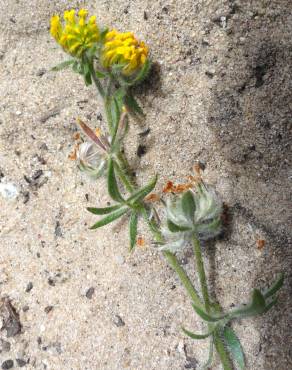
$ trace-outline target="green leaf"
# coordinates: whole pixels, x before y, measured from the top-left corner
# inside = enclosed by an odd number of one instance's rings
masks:
[[[130,250],[131,250],[135,247],[137,236],[138,215],[138,213],[134,211],[131,214],[129,225],[130,237]]]
[[[204,320],[208,322],[215,322],[219,321],[225,317],[226,315],[218,317],[215,317],[208,314],[200,308],[194,304],[192,304],[193,307],[197,314]]]
[[[264,297],[261,292],[257,289],[254,289],[253,291],[251,303],[244,307],[241,307],[230,312],[228,315],[231,318],[239,317],[240,318],[248,317],[257,315],[263,313],[264,313],[266,305]]]
[[[279,277],[272,286],[265,291],[263,293],[264,298],[266,299],[272,296],[283,286],[284,280],[284,275],[282,272]]]
[[[54,71],[59,71],[67,68],[75,62],[75,61],[76,60],[73,59],[69,60],[62,62],[59,64],[55,66],[50,70]]]
[[[98,215],[102,215],[110,213],[120,208],[122,206],[120,205],[115,205],[110,207],[100,208],[88,207],[87,210],[92,213]]]
[[[187,218],[193,222],[194,218],[195,209],[196,209],[193,193],[189,190],[183,194],[181,201],[182,203],[182,208]]]
[[[128,211],[128,208],[121,208],[113,212],[107,216],[100,220],[92,226],[91,225],[90,229],[94,229],[99,228],[110,223],[119,218],[123,215]]]
[[[230,327],[226,326],[224,329],[223,333],[224,341],[230,354],[241,370],[245,369],[245,363],[244,356],[241,344],[238,338],[235,333]]]
[[[173,232],[179,232],[190,231],[191,229],[192,228],[181,226],[180,226],[174,223],[170,220],[168,219],[167,221],[167,225],[170,231]]]
[[[270,303],[266,305],[262,313],[266,313],[267,312],[277,303],[278,299],[276,297],[275,299],[270,302]]]
[[[92,84],[91,73],[91,67],[89,63],[90,62],[86,62],[82,63],[82,73],[84,77],[84,79],[86,86],[87,86]]]
[[[127,94],[124,99],[126,105],[132,113],[137,114],[143,116],[144,114],[143,110],[142,109],[139,105],[135,98],[130,94]]]
[[[155,187],[157,180],[157,174],[149,183],[134,193],[127,199],[127,203],[129,203],[133,204],[140,201],[145,198],[148,194],[152,192],[152,191]]]
[[[125,201],[121,194],[120,193],[115,175],[114,168],[114,162],[112,158],[109,159],[108,168],[108,192],[112,199],[120,203],[125,203]]]
[[[182,327],[183,332],[188,336],[193,339],[202,340],[200,339],[205,339],[211,335],[213,331],[211,331],[205,334],[196,334],[189,331]]]

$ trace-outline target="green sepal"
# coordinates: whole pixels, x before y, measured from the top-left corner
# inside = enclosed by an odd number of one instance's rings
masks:
[[[127,203],[135,204],[135,203],[140,201],[145,198],[148,194],[150,194],[155,187],[156,186],[157,178],[157,174],[149,183],[134,193],[127,199]]]
[[[241,370],[245,370],[245,362],[244,355],[241,344],[238,338],[235,333],[230,327],[226,326],[225,327],[223,331],[223,336],[224,342],[233,360],[234,360]]]
[[[115,205],[110,207],[100,208],[88,207],[87,210],[92,213],[96,215],[101,215],[108,214],[120,208],[122,206],[120,205]]]
[[[121,217],[123,215],[128,211],[128,208],[121,208],[113,212],[107,216],[100,220],[92,226],[91,225],[90,229],[96,229],[106,225]]]
[[[271,287],[264,291],[263,294],[264,298],[266,299],[273,296],[283,285],[284,281],[284,275],[285,274],[281,273],[277,280],[273,283]]]
[[[144,113],[142,109],[139,105],[137,101],[133,96],[134,95],[127,93],[129,94],[125,95],[124,100],[125,104],[130,111],[131,112],[134,114],[138,114],[139,115],[144,116]]]
[[[125,78],[124,80],[124,84],[130,86],[132,86],[140,84],[148,75],[150,71],[151,67],[151,63],[149,59],[147,59],[144,64],[142,68],[139,71],[134,79],[130,80]]]
[[[192,332],[191,332],[186,329],[182,327],[182,331],[188,336],[193,339],[195,339],[200,340],[208,338],[211,334],[212,336],[213,331],[211,331],[205,334],[196,334]]]
[[[114,162],[112,158],[110,158],[108,162],[108,179],[107,177],[108,183],[108,192],[112,199],[120,203],[125,203],[125,201],[120,192],[118,186],[114,170]]]
[[[130,218],[129,226],[130,242],[130,252],[135,247],[137,236],[138,217],[138,213],[136,211],[132,211]]]
[[[100,31],[99,37],[99,41],[102,45],[104,42],[105,37],[109,30],[107,27],[105,28]]]
[[[151,67],[151,63],[150,59],[146,59],[146,60],[142,68],[137,75],[132,83],[134,85],[141,83],[148,75],[150,71]]]
[[[50,70],[52,71],[59,71],[67,68],[71,65],[76,62],[74,59],[72,59],[62,62],[59,64],[55,66]]]
[[[192,229],[188,227],[180,226],[174,223],[170,220],[168,218],[167,223],[168,229],[172,232],[181,232],[188,231],[192,230]]]
[[[183,211],[189,220],[193,222],[194,218],[194,215],[196,207],[193,195],[193,193],[189,190],[183,194],[181,201]]]
[[[216,322],[221,320],[227,315],[216,317],[212,316],[208,314],[203,310],[194,304],[192,304],[193,307],[195,311],[204,321],[211,322]]]
[[[97,51],[98,46],[97,46],[96,42],[94,45],[93,43],[93,46],[86,50],[86,55],[89,60],[92,60],[95,55]]]

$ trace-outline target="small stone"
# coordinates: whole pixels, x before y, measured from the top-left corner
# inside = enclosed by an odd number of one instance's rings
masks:
[[[46,69],[44,68],[39,69],[36,73],[36,76],[40,77],[44,75],[46,73]]]
[[[30,195],[29,191],[24,191],[21,193],[23,197],[23,203],[25,204],[29,201],[30,197]]]
[[[14,364],[12,360],[9,359],[9,360],[4,361],[2,364],[1,368],[4,370],[10,369],[13,368]]]
[[[27,285],[25,292],[28,292],[26,293],[30,292],[33,288],[33,283],[31,282],[30,281]]]
[[[46,314],[47,312],[47,314],[52,311],[54,307],[50,305],[48,306],[46,306],[44,310]]]
[[[63,235],[60,223],[59,221],[56,221],[55,230],[55,236],[58,237],[62,237]]]
[[[27,312],[29,310],[29,306],[26,305],[22,308],[23,312]]]
[[[17,357],[16,361],[18,366],[21,367],[25,366],[27,363],[25,360],[22,359],[18,359]]]
[[[48,278],[48,284],[51,286],[55,286],[56,284],[54,279],[52,278]]]
[[[140,145],[142,144],[138,145],[137,154],[137,156],[141,158],[142,156],[146,154],[147,149],[145,145]]]
[[[94,287],[90,287],[86,292],[86,294],[85,294],[88,299],[91,299],[95,291]]]
[[[113,322],[115,326],[120,327],[121,327],[125,326],[125,322],[123,320],[119,315],[115,315]]]
[[[19,116],[23,113],[20,111],[16,111],[16,115]]]
[[[46,150],[47,152],[48,148],[47,146],[46,143],[43,143],[40,145],[40,149],[42,150]]]
[[[18,191],[15,185],[11,183],[5,183],[7,184],[1,183],[0,186],[0,195],[4,198],[9,199],[13,199],[17,197],[18,195]]]
[[[43,170],[40,169],[38,170],[32,175],[32,179],[35,180],[39,179],[43,174]]]
[[[117,264],[121,265],[125,263],[125,260],[123,256],[121,255],[117,255],[116,257],[115,255],[115,259],[117,263]]]
[[[0,353],[3,352],[9,352],[11,348],[11,344],[7,341],[1,339],[0,342]]]

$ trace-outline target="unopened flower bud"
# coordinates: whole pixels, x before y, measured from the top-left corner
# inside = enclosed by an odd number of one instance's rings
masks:
[[[216,237],[221,231],[222,202],[212,188],[208,187],[201,182],[197,186],[196,192],[190,190],[172,200],[167,202],[166,206],[167,220],[167,227],[162,229],[162,233],[165,239],[165,245],[160,249],[165,249],[173,251],[179,250],[185,247],[193,234],[201,240],[206,240]]]

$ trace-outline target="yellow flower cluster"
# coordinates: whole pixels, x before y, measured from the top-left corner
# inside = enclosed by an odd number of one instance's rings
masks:
[[[104,67],[108,68],[115,64],[123,65],[122,73],[127,76],[133,74],[142,67],[147,59],[148,53],[148,48],[145,43],[137,40],[132,32],[120,33],[115,30],[112,30],[106,34],[104,46],[102,50],[101,58],[101,62]]]
[[[92,47],[94,43],[98,42],[99,38],[99,30],[96,23],[96,16],[91,16],[88,21],[86,21],[88,13],[86,9],[81,9],[78,13],[78,17],[75,16],[75,10],[69,10],[64,12],[64,18],[65,24],[63,27],[59,16],[55,15],[51,18],[51,22],[50,33],[55,39],[62,47],[65,51],[74,56],[80,57],[83,53],[83,52]]]

